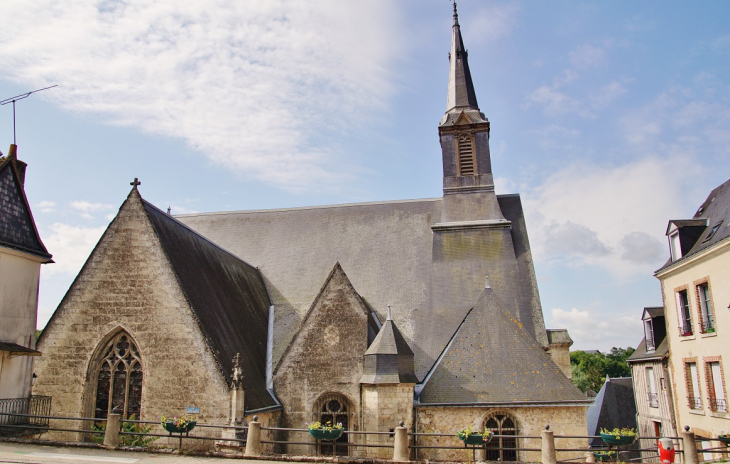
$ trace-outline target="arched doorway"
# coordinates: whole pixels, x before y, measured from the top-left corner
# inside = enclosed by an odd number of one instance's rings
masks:
[[[323,424],[330,422],[333,424],[342,424],[344,430],[351,430],[350,418],[350,404],[346,397],[340,394],[334,393],[330,393],[322,396],[315,402],[313,409],[314,421],[318,421]],[[348,435],[343,433],[341,437],[334,442],[335,449],[333,454],[345,456],[348,456]],[[323,455],[333,455],[332,442],[321,441],[316,452]]]
[[[517,461],[517,438],[509,437],[518,435],[518,429],[517,422],[513,416],[503,412],[499,412],[486,417],[484,426],[492,431],[496,436],[486,445],[485,461]]]
[[[107,418],[109,413],[113,412],[121,414],[123,418],[127,419],[134,415],[138,420],[140,416],[143,376],[142,365],[138,348],[126,331],[121,331],[112,337],[100,351],[101,355],[96,361],[95,366],[91,366],[91,371],[94,375],[92,380],[95,384],[94,397],[94,418]]]

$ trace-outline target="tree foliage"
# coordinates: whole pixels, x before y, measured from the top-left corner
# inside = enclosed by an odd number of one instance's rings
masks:
[[[573,382],[580,390],[584,392],[588,389],[598,392],[603,385],[607,376],[613,378],[631,376],[631,370],[625,360],[635,351],[634,348],[629,347],[625,349],[614,347],[606,354],[598,352],[592,353],[587,353],[583,351],[575,351],[570,354],[572,377]]]

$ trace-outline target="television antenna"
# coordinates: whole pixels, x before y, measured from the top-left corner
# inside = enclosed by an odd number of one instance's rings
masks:
[[[2,100],[0,103],[3,106],[12,103],[13,105],[13,144],[17,146],[16,139],[16,126],[15,105],[16,101],[22,100],[29,97],[32,94],[45,90],[53,88],[59,85],[54,85],[45,88],[39,89],[22,94]]]

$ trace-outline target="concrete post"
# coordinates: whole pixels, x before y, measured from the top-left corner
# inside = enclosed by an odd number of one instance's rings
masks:
[[[249,423],[248,428],[248,432],[245,451],[245,456],[259,456],[261,453],[261,425],[258,421],[258,416],[254,416],[253,421]]]
[[[106,448],[110,449],[114,449],[119,446],[120,442],[120,424],[121,414],[111,413],[107,417],[103,444]]]
[[[699,458],[695,438],[695,434],[690,430],[689,426],[685,426],[684,431],[681,432],[682,443],[683,449],[683,458],[685,464],[699,464]]]
[[[590,451],[585,453],[585,462],[588,463],[596,463],[595,456],[592,451],[591,453]]]
[[[552,431],[549,430],[549,426],[546,426],[546,429],[541,431],[541,447],[542,451],[541,458],[541,464],[555,464],[557,463],[554,439],[554,435]]]
[[[395,428],[394,444],[393,461],[401,462],[410,461],[410,452],[408,444],[408,439],[407,428],[403,426],[405,422],[401,421],[398,427]]]

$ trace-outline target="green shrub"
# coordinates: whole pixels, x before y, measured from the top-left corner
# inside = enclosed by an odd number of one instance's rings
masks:
[[[150,443],[158,439],[160,437],[152,437],[136,435],[120,435],[120,441],[122,446],[129,447],[145,447]],[[152,424],[142,424],[126,422],[122,422],[121,427],[121,432],[144,433],[148,433],[152,430],[153,426]],[[104,432],[106,428],[106,422],[100,422],[92,424],[92,430],[95,431]],[[92,441],[96,443],[103,443],[104,437],[102,434],[92,434]],[[134,414],[128,418],[130,420],[137,420]]]

